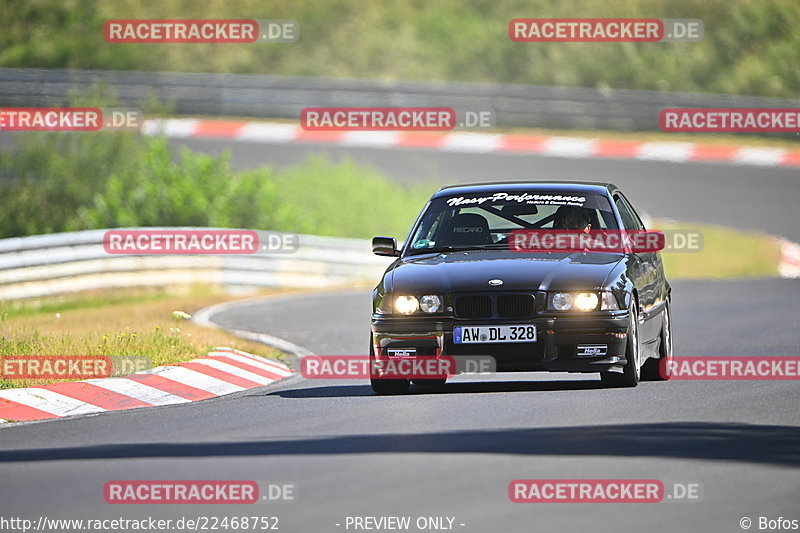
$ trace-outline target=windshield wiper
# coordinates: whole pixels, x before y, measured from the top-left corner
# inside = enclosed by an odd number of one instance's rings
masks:
[[[495,244],[473,245],[461,245],[439,246],[428,248],[412,249],[409,255],[414,255],[432,253],[442,253],[466,251],[493,250],[504,250],[508,248],[508,244],[493,243]]]
[[[433,253],[442,253],[449,252],[453,251],[453,248],[449,246],[436,246],[438,247],[433,247],[414,249],[412,248],[409,253],[411,255],[417,255]]]

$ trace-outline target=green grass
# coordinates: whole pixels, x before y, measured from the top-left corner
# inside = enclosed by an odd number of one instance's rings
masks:
[[[88,291],[81,293],[51,296],[6,302],[0,302],[0,320],[45,314],[53,314],[78,309],[96,309],[116,304],[128,302],[134,299],[139,303],[166,300],[176,295],[159,288],[138,288],[136,289],[116,289],[112,292],[106,291]],[[197,289],[193,288],[191,292],[196,293]]]
[[[223,293],[210,287],[191,287],[177,294],[173,291],[131,290],[122,295],[114,291],[95,292],[89,297],[80,294],[34,301],[16,302],[16,309],[0,314],[0,362],[4,356],[19,355],[53,356],[58,355],[107,356],[129,358],[140,358],[139,362],[147,363],[146,368],[189,360],[202,356],[217,346],[229,346],[262,356],[280,360],[287,356],[277,350],[257,343],[241,340],[223,331],[207,329],[187,321],[185,317],[199,309],[227,299]],[[44,379],[10,380],[0,378],[0,389],[46,384],[53,381]]]
[[[668,279],[736,279],[760,277],[774,277],[778,275],[778,266],[780,259],[780,247],[776,239],[764,234],[741,231],[713,225],[681,223],[667,223],[654,226],[659,229],[690,230],[703,232],[703,248],[697,252],[684,252],[662,253],[665,271]]]

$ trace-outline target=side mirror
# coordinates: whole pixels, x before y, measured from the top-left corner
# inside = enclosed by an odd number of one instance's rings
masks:
[[[375,255],[384,256],[396,257],[400,255],[400,252],[397,248],[397,243],[395,238],[385,237],[374,237],[372,240],[372,250]]]

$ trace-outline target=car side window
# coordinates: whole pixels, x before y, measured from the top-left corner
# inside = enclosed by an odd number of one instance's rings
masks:
[[[644,226],[639,218],[633,209],[623,196],[619,195],[615,195],[614,198],[615,204],[620,214],[623,224],[625,230],[643,230]]]
[[[434,236],[441,225],[442,219],[445,215],[444,211],[431,218],[424,218],[411,240],[413,250],[414,249],[425,248],[433,245],[434,241]]]
[[[647,230],[641,218],[633,207],[632,205],[622,193],[618,194],[626,206],[627,206],[633,217],[638,229],[643,230]]]

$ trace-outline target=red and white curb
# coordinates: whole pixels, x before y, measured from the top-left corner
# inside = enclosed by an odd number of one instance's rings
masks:
[[[796,243],[783,239],[779,239],[781,252],[781,258],[778,269],[779,269],[779,275],[784,278],[800,278],[800,246]]]
[[[762,167],[781,166],[800,167],[800,150],[732,145],[676,142],[650,142],[523,134],[497,134],[462,132],[443,133],[384,131],[306,131],[296,124],[242,121],[189,119],[161,119],[144,121],[143,132],[147,134],[161,134],[176,138],[214,138],[273,144],[290,143],[316,143],[355,147],[428,149],[447,152],[474,153],[506,153],[537,154],[550,157],[624,159],[676,162],[709,162]]]
[[[73,382],[67,382],[17,389],[0,390],[0,422],[13,421],[31,421],[102,412],[192,402],[268,385],[292,375],[293,371],[283,364],[230,348],[218,348],[206,356],[187,362],[164,366],[122,377],[95,379]]]

